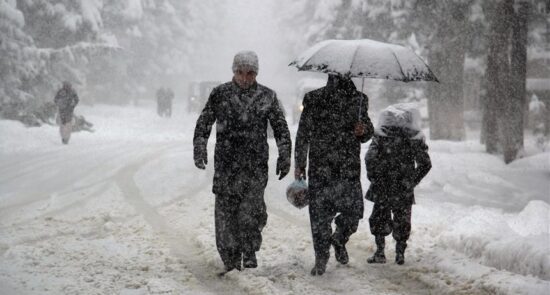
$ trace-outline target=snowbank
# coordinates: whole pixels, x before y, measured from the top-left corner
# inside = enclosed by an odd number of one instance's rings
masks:
[[[478,259],[485,265],[525,275],[532,275],[544,280],[550,280],[550,254],[549,250],[550,240],[550,207],[547,202],[537,201],[531,201],[522,211],[516,214],[503,214],[498,211],[479,207],[470,209],[466,215],[454,222],[440,238],[441,245],[451,248],[472,258]]]

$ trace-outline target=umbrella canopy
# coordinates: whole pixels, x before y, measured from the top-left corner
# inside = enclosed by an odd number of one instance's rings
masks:
[[[386,79],[408,82],[413,81],[438,81],[433,73],[422,59],[410,49],[399,45],[380,42],[367,39],[360,40],[328,40],[320,42],[307,50],[294,61],[289,64],[289,66],[294,65],[301,71],[311,71],[343,75],[351,77],[356,77]]]

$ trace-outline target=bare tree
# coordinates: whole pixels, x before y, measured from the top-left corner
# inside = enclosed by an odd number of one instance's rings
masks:
[[[463,140],[465,136],[464,119],[464,103],[463,86],[464,64],[468,34],[468,17],[469,1],[439,1],[430,3],[437,13],[439,22],[431,41],[432,47],[429,52],[428,59],[430,65],[440,80],[441,84],[430,83],[428,90],[428,109],[430,121],[430,139]]]
[[[509,138],[504,150],[504,158],[507,163],[512,161],[516,158],[518,151],[523,148],[524,136],[523,137],[524,125],[524,119],[527,107],[526,83],[527,63],[527,45],[529,6],[529,2],[525,1],[516,1],[515,10],[512,21],[511,79],[511,95],[509,103],[506,104],[507,108],[506,116],[510,121],[510,125],[506,134]]]
[[[505,111],[503,102],[509,101],[510,93],[510,67],[508,51],[511,24],[510,19],[513,11],[512,0],[494,1],[488,13],[491,25],[488,34],[489,41],[488,48],[486,79],[487,81],[487,95],[484,102],[483,113],[485,141],[487,152],[492,153],[498,152],[500,138],[504,137],[503,132],[503,126]]]
[[[504,161],[508,163],[514,160],[523,146],[523,134],[524,126],[523,122],[526,100],[526,80],[527,42],[529,5],[527,1],[517,1],[516,5],[513,0],[494,1],[489,8],[490,29],[488,34],[489,42],[487,61],[487,96],[484,106],[484,132],[486,139],[486,148],[489,153],[496,153],[501,148],[504,155]]]

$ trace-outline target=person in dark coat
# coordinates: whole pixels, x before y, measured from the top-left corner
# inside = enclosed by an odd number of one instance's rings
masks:
[[[171,117],[172,111],[172,107],[174,96],[175,96],[173,90],[170,88],[166,88],[165,107],[165,116],[170,117]]]
[[[350,237],[357,229],[359,221],[363,216],[364,208],[360,178],[361,172],[361,161],[360,156],[361,144],[369,140],[373,133],[373,127],[368,115],[368,97],[355,89],[352,79],[336,75],[329,75],[327,86],[307,93],[303,101],[304,108],[300,118],[295,147],[295,179],[304,179],[309,154],[309,168],[307,173],[309,180],[309,211],[315,256],[315,265],[311,271],[311,275],[323,275],[330,256],[330,245],[334,247],[336,260],[343,264],[348,264],[348,255],[345,246]],[[336,228],[333,234],[331,224],[335,218]]]
[[[157,112],[160,117],[164,117],[165,116],[170,117],[171,115],[172,100],[174,95],[171,89],[169,88],[162,87],[157,90],[156,94],[157,102]]]
[[[71,82],[65,81],[62,86],[58,91],[54,99],[54,101],[58,109],[58,113],[60,121],[60,132],[63,144],[68,144],[72,130],[72,121],[74,109],[79,101],[78,96],[76,92],[72,87]]]
[[[375,236],[377,249],[374,255],[367,259],[367,263],[386,263],[385,253],[384,255],[385,237],[391,233],[396,241],[396,255],[395,260],[397,264],[404,264],[404,254],[411,229],[411,222],[412,206],[415,202],[414,195],[414,189],[431,169],[431,163],[423,133],[420,129],[420,115],[418,111],[408,104],[399,104],[401,105],[390,106],[381,113],[375,133],[365,159],[367,171],[367,176],[371,183],[366,195],[367,200],[374,202],[373,210],[369,220],[371,233]]]
[[[268,179],[268,156],[267,129],[268,123],[272,126],[279,153],[276,170],[279,180],[286,176],[290,168],[291,142],[287,124],[275,92],[255,81],[258,70],[258,57],[253,51],[243,51],[236,54],[233,64],[234,79],[213,89],[203,110],[197,121],[193,140],[195,166],[204,170],[207,163],[207,143],[213,123],[216,122],[216,142],[214,158],[214,169],[213,192],[216,196],[215,205],[215,223],[217,248],[227,272],[236,269],[257,267],[255,252],[259,250],[262,240],[261,232],[267,221],[267,215],[264,194]]]
[[[163,115],[164,103],[165,91],[163,87],[161,87],[157,90],[156,94],[157,106],[157,113],[161,118]]]

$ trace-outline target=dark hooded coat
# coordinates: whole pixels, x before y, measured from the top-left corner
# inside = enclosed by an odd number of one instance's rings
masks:
[[[378,203],[382,203],[391,202],[388,204],[398,206],[407,205],[411,205],[415,202],[414,195],[414,187],[419,184],[431,168],[431,161],[427,152],[429,147],[425,144],[424,138],[419,132],[405,128],[392,126],[393,127],[383,127],[376,132],[365,158],[367,170],[367,176],[371,183],[366,195],[366,199]]]

